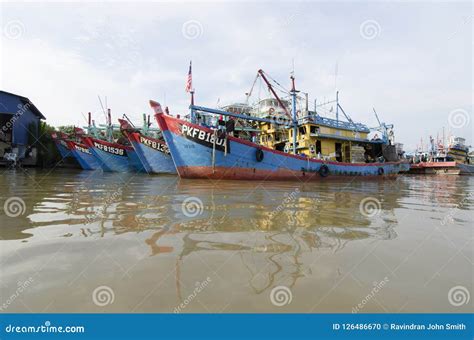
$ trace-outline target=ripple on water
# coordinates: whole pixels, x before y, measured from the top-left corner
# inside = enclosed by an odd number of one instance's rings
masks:
[[[108,282],[124,292],[111,308],[126,312],[144,298],[142,293],[152,291],[157,284],[156,279],[163,280],[158,297],[152,294],[136,310],[170,312],[188,294],[185,287],[191,287],[205,275],[213,275],[215,286],[211,297],[199,296],[207,305],[229,303],[233,311],[273,311],[266,294],[276,285],[286,285],[295,290],[293,306],[299,311],[307,312],[321,300],[323,312],[343,305],[346,312],[371,290],[362,284],[379,280],[422,245],[421,252],[430,256],[450,259],[458,240],[465,242],[472,233],[472,197],[474,179],[462,177],[426,177],[404,176],[392,181],[336,181],[316,183],[180,180],[174,176],[88,173],[69,170],[58,170],[50,173],[32,170],[8,173],[0,179],[0,193],[2,200],[15,195],[25,200],[25,213],[18,217],[9,219],[2,210],[1,246],[3,278],[7,283],[18,281],[24,273],[40,266],[45,269],[35,277],[37,294],[33,297],[23,296],[31,307],[43,296],[55,296],[52,311],[97,311],[94,306],[82,305],[97,286]],[[418,276],[429,277],[434,274],[426,271],[430,263],[417,263],[427,256],[414,255],[414,270],[399,274],[402,285]],[[344,276],[357,283],[331,297],[321,295],[337,286]],[[389,276],[396,293],[390,310],[397,310],[400,290],[395,277]],[[450,241],[446,246],[445,239],[430,243],[437,229],[446,234]],[[414,289],[410,301],[424,296],[426,279],[419,285],[423,291]],[[375,258],[367,257],[368,264],[359,262],[377,245],[380,253]],[[456,266],[447,266],[447,271],[460,266],[455,257]],[[299,295],[297,289],[302,289],[310,294]],[[354,297],[352,292],[360,290],[362,295]],[[245,308],[239,308],[240,301],[245,301]],[[367,307],[367,311],[379,311],[374,307]],[[68,302],[66,306],[58,306],[63,300]],[[382,299],[386,304],[392,296]],[[20,305],[11,311],[22,310]],[[238,298],[232,301],[234,292]]]

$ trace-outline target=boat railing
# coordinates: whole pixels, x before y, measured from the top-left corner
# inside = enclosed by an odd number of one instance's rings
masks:
[[[337,128],[359,132],[369,133],[370,129],[365,125],[361,123],[354,123],[331,119],[331,118],[324,117],[317,115],[311,115],[303,117],[298,119],[298,123],[301,124],[313,123],[327,126]]]

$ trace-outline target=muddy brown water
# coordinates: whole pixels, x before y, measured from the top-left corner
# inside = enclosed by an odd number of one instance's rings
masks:
[[[346,312],[472,312],[473,274],[473,209],[474,177],[450,176],[400,176],[397,180],[377,181],[336,181],[315,183],[182,180],[174,176],[156,176],[64,170],[43,171],[28,169],[14,171],[3,169],[0,181],[0,271],[1,277],[0,312],[202,312],[206,313],[253,312]]]

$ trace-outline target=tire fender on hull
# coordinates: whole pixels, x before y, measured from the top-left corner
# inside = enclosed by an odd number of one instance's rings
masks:
[[[329,169],[327,165],[323,164],[319,169],[319,171],[318,171],[321,177],[327,177],[329,174]]]

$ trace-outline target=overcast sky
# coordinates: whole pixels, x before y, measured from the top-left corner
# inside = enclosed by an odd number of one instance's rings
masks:
[[[104,121],[97,95],[106,96],[115,119],[124,113],[139,123],[140,113],[150,113],[148,99],[155,99],[170,107],[172,113],[186,113],[190,98],[184,89],[189,60],[193,60],[193,76],[197,104],[214,107],[219,99],[221,104],[244,101],[259,68],[263,69],[285,87],[289,87],[289,76],[294,66],[298,89],[309,93],[311,102],[333,99],[337,87],[344,110],[355,120],[373,126],[378,125],[371,109],[376,108],[382,121],[395,124],[396,139],[409,150],[414,148],[422,136],[426,142],[430,135],[441,134],[443,127],[473,143],[472,86],[473,9],[470,1],[458,3],[434,2],[407,3],[403,2],[232,2],[152,3],[2,3],[0,89],[29,97],[53,125],[85,125],[84,113],[92,111],[98,123]],[[252,99],[258,99],[258,90]],[[259,95],[264,97],[264,88]]]

